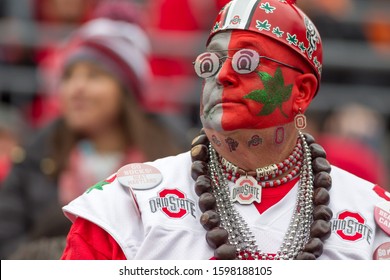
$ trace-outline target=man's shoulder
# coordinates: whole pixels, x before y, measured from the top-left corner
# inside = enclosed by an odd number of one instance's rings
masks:
[[[365,187],[372,187],[376,184],[359,177],[358,176],[338,167],[332,165],[332,169],[330,174],[333,182],[340,182],[347,185],[353,185],[357,186],[357,185]]]
[[[190,152],[189,151],[182,153],[172,156],[161,158],[151,162],[145,162],[145,164],[149,164],[157,168],[161,168],[163,170],[167,170],[165,169],[172,170],[173,165],[174,166],[181,166],[185,165],[187,166],[191,164],[191,159]]]
[[[366,203],[377,203],[383,200],[390,200],[390,193],[378,185],[374,182],[370,182],[355,175],[349,172],[335,166],[332,166],[331,176],[332,178],[332,184],[331,193],[343,198],[344,202],[355,199],[356,200],[363,204]]]
[[[133,189],[138,189],[144,187],[146,179],[153,180],[156,174],[162,177],[166,181],[173,179],[177,180],[183,177],[187,177],[190,172],[191,161],[189,152],[184,153],[159,159],[151,162],[139,163],[133,163],[122,166],[116,173],[88,188],[86,192],[66,206],[64,208],[65,213],[73,212],[74,209],[79,209],[76,211],[85,211],[91,213],[95,213],[104,208],[110,207],[110,203],[117,208],[121,205],[125,208],[130,204],[134,204]],[[149,171],[149,167],[153,167],[153,170]],[[74,218],[67,216],[72,220]],[[160,183],[156,183],[156,186]]]

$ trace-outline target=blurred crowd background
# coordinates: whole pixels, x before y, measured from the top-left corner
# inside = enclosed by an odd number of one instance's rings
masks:
[[[143,90],[142,103],[137,103],[146,114],[169,133],[177,152],[189,149],[191,141],[201,127],[198,113],[201,82],[194,73],[192,63],[198,54],[204,50],[206,39],[217,13],[228,1],[224,0],[0,0],[0,188],[14,164],[22,163],[26,157],[25,145],[61,114],[59,91],[62,65],[70,39],[81,26],[97,18],[108,18],[137,24],[145,31],[150,41],[149,59],[152,76]],[[389,189],[390,140],[390,0],[299,0],[298,5],[311,17],[321,34],[324,47],[324,65],[322,85],[308,112],[309,130],[326,149],[330,162]],[[41,169],[50,173],[50,162],[41,161]],[[7,230],[0,227],[0,235]],[[152,145],[159,148],[157,140]],[[161,149],[167,148],[161,144]]]

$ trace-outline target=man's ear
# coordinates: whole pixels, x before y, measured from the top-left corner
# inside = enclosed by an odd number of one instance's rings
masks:
[[[297,113],[300,109],[302,113],[306,111],[307,108],[310,104],[316,93],[318,85],[318,81],[315,75],[311,73],[307,73],[297,76],[294,83],[293,92],[293,96],[294,100],[293,107],[293,111]]]

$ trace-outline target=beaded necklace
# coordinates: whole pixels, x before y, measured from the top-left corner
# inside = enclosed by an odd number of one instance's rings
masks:
[[[202,130],[200,135],[194,139],[191,150],[192,166],[191,174],[195,182],[195,191],[199,197],[199,207],[203,213],[200,219],[202,226],[207,230],[206,241],[214,250],[215,259],[316,259],[323,253],[323,241],[329,237],[331,231],[330,220],[332,216],[332,211],[328,206],[330,198],[328,191],[331,187],[330,166],[326,158],[326,154],[322,147],[315,143],[312,136],[299,132],[299,136],[303,149],[303,162],[300,171],[300,181],[296,203],[290,224],[279,250],[274,254],[267,254],[259,249],[253,234],[245,221],[235,208],[231,200],[227,181],[224,175],[218,155],[208,140],[206,136]]]
[[[219,163],[222,165],[223,173],[227,180],[232,182],[236,182],[241,176],[251,176],[256,177],[257,182],[262,187],[274,187],[279,186],[288,182],[292,180],[297,176],[302,165],[302,146],[299,140],[293,152],[287,159],[282,162],[278,164],[274,164],[261,168],[257,168],[255,172],[246,172],[240,169],[222,157],[219,157]],[[293,169],[287,174],[280,179],[270,180],[271,179],[281,175],[285,172],[289,171],[293,166]]]
[[[230,181],[234,182],[243,175],[247,175],[255,177],[258,182],[264,187],[271,187],[280,185],[281,183],[285,183],[291,180],[291,176],[295,176],[297,175],[297,172],[302,164],[301,160],[302,156],[302,147],[301,142],[299,137],[297,143],[292,152],[284,161],[277,164],[272,164],[268,166],[256,169],[256,171],[251,171],[247,172],[241,169],[224,158],[220,156],[218,161],[221,163],[225,177]],[[284,180],[280,182],[274,181],[274,183],[266,186],[263,182],[271,179],[281,175],[292,167],[294,166],[295,164],[294,172],[291,172],[291,175],[287,178],[283,178]]]

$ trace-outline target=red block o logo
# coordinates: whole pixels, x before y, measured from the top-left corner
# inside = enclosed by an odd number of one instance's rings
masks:
[[[171,195],[175,196],[180,199],[185,199],[185,195],[183,193],[176,189],[165,189],[160,192],[159,191],[159,196],[162,197],[166,197]],[[187,210],[182,208],[177,212],[173,212],[168,209],[168,207],[163,207],[161,210],[167,215],[170,217],[175,218],[181,218],[185,215],[187,214]]]
[[[364,224],[365,222],[364,218],[357,213],[346,211],[344,212],[339,214],[338,217],[339,220],[346,220],[353,219],[357,222],[361,224]],[[363,236],[362,234],[356,231],[355,230],[355,234],[351,235],[346,234],[343,229],[339,229],[341,230],[337,230],[336,233],[345,240],[354,241],[361,239]]]

